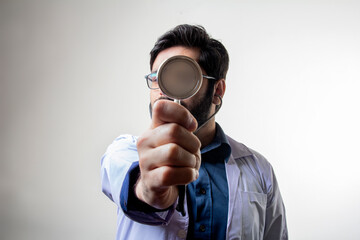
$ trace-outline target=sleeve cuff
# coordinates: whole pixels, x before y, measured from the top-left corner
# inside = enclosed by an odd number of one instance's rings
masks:
[[[138,199],[134,191],[134,187],[140,174],[139,163],[140,162],[136,161],[130,167],[126,175],[121,189],[120,198],[120,205],[124,213],[130,218],[135,221],[146,224],[155,225],[160,225],[167,224],[171,216],[175,209],[175,204],[164,210],[155,208],[142,201]]]

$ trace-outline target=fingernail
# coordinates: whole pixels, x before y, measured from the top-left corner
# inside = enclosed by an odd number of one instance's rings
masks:
[[[199,171],[197,170],[195,170],[195,179],[193,180],[197,180],[199,176]]]

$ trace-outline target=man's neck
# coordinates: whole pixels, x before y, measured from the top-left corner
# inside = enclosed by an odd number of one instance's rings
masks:
[[[212,142],[215,136],[216,132],[216,126],[215,121],[216,120],[212,119],[201,128],[196,134],[196,135],[199,139],[201,143],[201,148],[203,148]]]

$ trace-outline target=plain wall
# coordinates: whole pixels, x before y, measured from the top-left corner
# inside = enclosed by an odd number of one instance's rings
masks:
[[[148,100],[149,94],[143,76],[149,72],[149,52],[158,36],[180,23],[202,24],[213,37],[222,41],[229,51],[231,61],[223,107],[216,118],[228,134],[266,156],[275,169],[287,211],[289,233],[292,240],[323,239],[358,239],[360,235],[360,173],[359,169],[360,101],[360,1],[305,1],[301,0],[285,1],[197,0],[170,1],[152,0],[145,1],[25,0],[0,0],[0,7],[0,128],[0,240],[43,239],[114,239],[116,228],[116,206],[101,193],[100,172],[100,160],[106,148],[117,135],[124,133],[138,135],[149,126]]]

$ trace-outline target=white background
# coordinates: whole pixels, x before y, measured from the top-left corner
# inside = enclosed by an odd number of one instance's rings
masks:
[[[61,0],[0,0],[0,114],[1,139],[0,146],[0,239],[9,240],[36,239],[114,239],[116,228],[116,206],[101,193],[100,176],[100,159],[106,148],[117,135],[124,133],[138,135],[149,125],[148,92],[143,76],[149,72],[149,52],[158,36],[180,23],[202,24],[213,37],[222,41],[229,51],[231,61],[223,107],[216,118],[228,134],[266,156],[275,169],[287,211],[289,233],[292,240],[323,239],[360,239],[360,173],[359,169],[360,101],[360,1],[292,0],[288,1],[197,0],[169,1],[154,0],[140,1]]]

